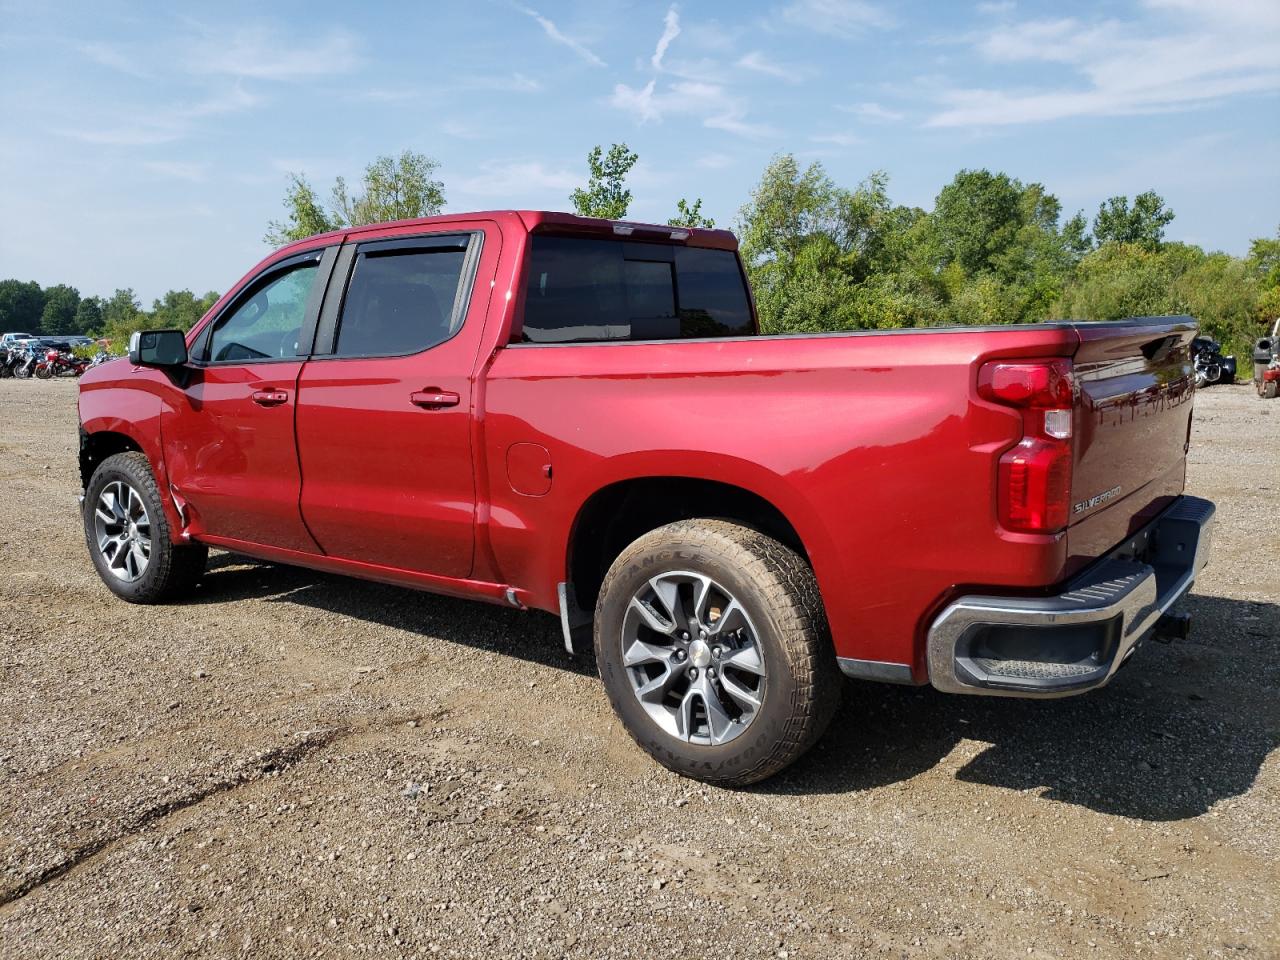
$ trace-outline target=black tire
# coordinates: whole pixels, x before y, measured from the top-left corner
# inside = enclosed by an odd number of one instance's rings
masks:
[[[1275,399],[1280,391],[1280,382],[1273,380],[1271,381],[1263,381],[1259,383],[1258,390],[1259,396],[1264,399]]]
[[[46,364],[44,365],[37,365],[34,369],[34,375],[37,379],[46,380],[52,378],[52,369]]]
[[[744,786],[764,780],[793,763],[820,738],[835,711],[843,684],[835,659],[820,593],[810,567],[798,553],[758,531],[723,520],[696,519],[673,523],[649,532],[626,548],[609,569],[600,592],[594,619],[594,644],[600,675],[615,712],[636,742],[664,767],[687,777],[724,786]],[[740,734],[720,745],[690,743],[663,729],[641,706],[623,661],[623,621],[631,600],[655,577],[679,569],[709,576],[736,597],[754,624],[758,647],[767,671],[766,687],[755,716]]]
[[[82,514],[86,543],[96,570],[107,587],[118,597],[131,603],[155,604],[177,599],[190,593],[204,572],[209,552],[204,544],[176,545],[171,542],[168,521],[163,509],[160,492],[145,455],[139,452],[125,452],[108,457],[95,470],[86,489]],[[150,555],[145,569],[136,580],[128,581],[113,573],[97,543],[95,509],[105,487],[115,482],[123,482],[141,498],[150,521]]]

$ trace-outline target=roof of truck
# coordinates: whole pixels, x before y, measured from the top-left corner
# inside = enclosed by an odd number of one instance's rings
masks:
[[[346,228],[308,237],[280,248],[284,250],[294,247],[307,248],[315,246],[318,240],[337,239],[392,227],[430,227],[477,220],[519,220],[529,232],[556,232],[603,236],[632,237],[638,240],[678,242],[688,246],[730,250],[738,249],[737,238],[728,230],[654,224],[635,221],[617,221],[585,217],[563,212],[526,210],[493,210],[487,211],[449,213],[431,217],[382,222]]]

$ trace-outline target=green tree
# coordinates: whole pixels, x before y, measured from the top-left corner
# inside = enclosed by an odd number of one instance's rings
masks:
[[[694,202],[690,205],[685,198],[680,198],[677,203],[677,211],[676,216],[668,220],[668,226],[682,226],[711,229],[715,227],[715,222],[712,218],[704,216],[701,212],[702,204],[701,198],[696,198]]]
[[[339,225],[358,225],[439,215],[445,203],[443,182],[433,178],[440,164],[425,155],[406,150],[398,158],[380,156],[366,168],[362,183],[363,191],[349,196],[344,178],[338,177],[333,193],[334,213]]]
[[[575,212],[581,216],[617,220],[625,218],[632,198],[632,192],[625,187],[625,178],[638,161],[638,154],[630,151],[626,144],[612,144],[606,156],[599,145],[593,148],[588,155],[589,176],[586,188],[576,188],[570,196]]]
[[[80,302],[80,294],[76,288],[64,284],[60,284],[45,289],[44,294],[45,301],[40,320],[40,331],[46,334],[68,334],[76,332],[75,319]]]
[[[131,287],[117,290],[102,305],[103,322],[105,327],[117,329],[129,326],[136,323],[136,318],[141,312],[141,305]],[[130,329],[139,329],[135,326]]]
[[[191,290],[168,290],[161,298],[155,300],[142,328],[158,329],[173,328],[188,330],[201,318],[218,298],[218,294],[211,292],[198,299]]]
[[[1252,240],[1246,262],[1259,277],[1266,287],[1280,286],[1280,229],[1275,238],[1256,238]]]
[[[39,330],[44,303],[44,292],[38,283],[34,281],[23,282],[15,279],[0,280],[0,332],[24,332],[36,334]]]
[[[286,215],[284,221],[271,221],[264,239],[270,244],[281,245],[342,227],[439,215],[445,203],[444,184],[434,176],[440,165],[437,161],[425,155],[406,150],[398,157],[380,156],[367,166],[357,192],[350,191],[344,178],[338,177],[332,192],[332,203],[327,210],[303,173],[290,173],[284,201]]]
[[[1164,229],[1175,217],[1174,212],[1165,207],[1163,198],[1153,191],[1147,191],[1136,196],[1131,209],[1126,196],[1115,196],[1100,205],[1099,211],[1093,222],[1093,232],[1098,244],[1115,243],[1137,244],[1147,249],[1157,249],[1163,240]]]
[[[274,246],[280,246],[314,235],[337,229],[341,224],[325,211],[316,193],[303,174],[290,173],[288,186],[284,199],[287,218],[283,221],[270,221],[264,240]]]
[[[102,299],[96,296],[82,298],[76,312],[74,323],[74,331],[81,334],[92,334],[100,331],[103,324]]]
[[[1024,205],[1024,187],[1003,173],[998,174],[982,169],[961,171],[937,196],[931,218],[942,267],[955,261],[969,278],[992,268],[996,259],[1014,243],[1019,230],[1028,220],[1028,211]]]

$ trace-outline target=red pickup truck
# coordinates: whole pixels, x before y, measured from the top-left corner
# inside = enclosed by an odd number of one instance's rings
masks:
[[[511,210],[375,225],[312,237],[269,255],[190,330],[137,333],[127,358],[86,372],[79,397],[85,538],[105,584],[124,600],[147,604],[182,597],[203,574],[208,548],[560,615],[568,649],[592,630],[599,673],[618,716],[640,745],[672,770],[708,781],[740,785],[765,778],[801,756],[829,723],[845,676],[966,693],[1047,698],[1101,687],[1147,636],[1185,630],[1186,620],[1168,612],[1207,560],[1213,504],[1183,494],[1193,391],[1189,317],[762,337],[732,234]]]

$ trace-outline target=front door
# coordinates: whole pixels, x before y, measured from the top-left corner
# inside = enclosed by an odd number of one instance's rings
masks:
[[[298,377],[308,350],[324,285],[322,278],[336,256],[336,248],[327,253],[316,251],[275,264],[253,280],[192,345],[193,364],[162,425],[166,466],[175,495],[185,507],[191,529],[199,534],[313,553],[318,549],[303,524],[298,503],[301,484],[294,432]]]
[[[297,435],[302,475],[301,510],[308,528],[327,555],[451,578],[471,573],[476,502],[471,446],[472,380],[497,250],[497,231],[486,240],[484,228],[451,225],[448,233],[371,241],[345,247],[336,267],[312,357],[303,368],[298,383]]]

